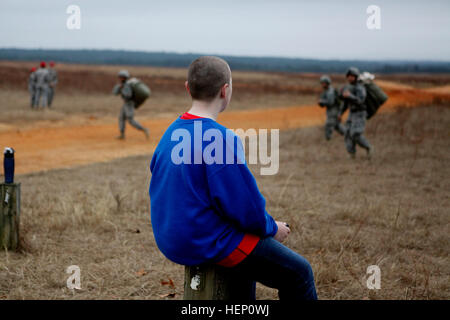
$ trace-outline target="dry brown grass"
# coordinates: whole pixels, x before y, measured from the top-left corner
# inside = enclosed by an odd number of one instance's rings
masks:
[[[10,125],[29,126],[38,121],[50,126],[96,121],[107,122],[115,122],[122,104],[120,97],[116,97],[111,94],[112,89],[117,80],[116,73],[122,67],[113,66],[58,65],[59,81],[52,110],[31,111],[29,105],[29,96],[26,86],[29,68],[36,63],[25,62],[21,63],[0,61],[0,130],[5,129]],[[229,108],[235,110],[242,110],[279,107],[306,104],[315,104],[320,90],[316,78],[290,75],[249,72],[233,72],[233,99]],[[186,110],[189,99],[184,87],[186,69],[155,68],[147,67],[127,67],[133,75],[137,76],[150,86],[152,90],[152,96],[137,112],[137,118],[148,118],[173,117],[180,114]]]
[[[288,131],[282,135],[280,173],[275,177],[263,177],[259,182],[268,200],[270,211],[275,217],[289,221],[294,231],[288,242],[289,246],[306,256],[311,262],[315,272],[320,297],[328,299],[448,299],[450,295],[450,261],[449,257],[450,229],[450,196],[450,168],[445,163],[450,159],[449,148],[450,107],[424,107],[411,110],[399,109],[396,113],[379,115],[368,123],[367,136],[376,148],[376,157],[371,161],[364,160],[365,153],[360,150],[356,161],[349,160],[343,146],[342,138],[336,136],[330,144],[324,141],[321,128]],[[362,279],[368,266],[375,264],[381,266],[382,290],[372,291],[367,289]],[[274,297],[273,293],[264,297]]]
[[[7,129],[8,125],[30,126],[33,122],[39,121],[51,126],[83,123],[92,121],[107,122],[116,121],[121,104],[120,98],[111,95],[112,88],[117,81],[116,74],[122,67],[130,70],[131,74],[140,78],[151,87],[153,95],[137,113],[137,117],[144,118],[173,117],[185,111],[188,98],[184,88],[187,69],[179,68],[160,68],[152,67],[57,64],[59,75],[59,83],[57,87],[53,110],[30,112],[27,82],[30,67],[36,66],[36,62],[18,62],[0,61],[0,130]],[[233,99],[229,109],[238,110],[256,109],[310,104],[315,104],[321,90],[318,80],[321,74],[307,73],[271,73],[234,71],[233,76]],[[450,75],[394,74],[396,75],[383,75],[378,78],[391,83],[393,81],[417,87],[444,86],[450,84]],[[339,88],[344,82],[344,75],[332,74],[333,84]]]
[[[367,136],[376,148],[375,158],[369,163],[360,151],[355,161],[348,160],[341,137],[335,136],[331,143],[324,140],[322,127],[281,131],[280,172],[275,176],[256,176],[260,187],[267,200],[268,211],[275,217],[289,222],[293,231],[287,244],[310,260],[315,272],[319,297],[325,299],[450,299],[449,225],[450,199],[448,193],[450,186],[449,147],[450,107],[401,108],[395,113],[377,115],[368,125]],[[182,298],[183,268],[168,261],[157,249],[150,226],[148,188],[150,177],[148,166],[151,154],[71,169],[24,175],[17,178],[22,184],[22,235],[24,246],[23,252],[0,252],[0,299],[162,299],[166,294],[176,292],[175,299]],[[377,264],[381,269],[381,291],[369,291],[363,281],[367,266]],[[73,264],[80,266],[82,290],[73,292],[66,288],[66,268]],[[276,291],[258,286],[258,298],[276,299]],[[161,283],[173,278],[175,289]]]
[[[446,102],[442,100],[443,107],[404,108],[392,114],[381,114],[369,122],[367,136],[376,148],[377,156],[369,163],[360,154],[354,162],[348,160],[341,136],[328,143],[324,142],[322,128],[297,129],[281,132],[280,172],[276,176],[256,178],[266,198],[269,212],[275,217],[289,222],[294,230],[287,244],[311,260],[316,276],[319,297],[329,299],[450,299],[449,228],[450,197],[449,140],[450,110]],[[162,299],[166,294],[176,292],[175,300],[182,296],[183,268],[166,260],[156,248],[149,220],[148,182],[150,178],[148,167],[151,154],[71,169],[24,175],[18,178],[22,183],[22,252],[0,252],[0,299]],[[28,94],[25,88],[27,72],[32,63],[0,62],[0,130],[30,126],[48,127],[90,122],[115,122],[121,103],[120,99],[109,95],[119,66],[92,66],[60,65],[60,80],[54,110],[31,112],[28,106]],[[234,72],[234,93],[230,110],[240,110],[316,103],[318,74],[299,74]],[[173,117],[185,111],[187,99],[183,85],[186,70],[182,69],[127,67],[134,74],[149,82],[155,95],[138,112],[138,118]],[[382,79],[420,87],[449,84],[449,78],[443,75],[439,77],[393,75]],[[362,282],[367,266],[378,263],[382,273],[382,290],[370,292]],[[72,292],[66,288],[66,268],[73,264],[81,266],[82,291]],[[258,298],[276,298],[276,293],[271,289],[258,287]],[[338,85],[344,80],[342,76],[332,75]],[[176,288],[165,285],[172,278]]]

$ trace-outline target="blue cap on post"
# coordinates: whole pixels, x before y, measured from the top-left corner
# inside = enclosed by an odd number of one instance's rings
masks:
[[[4,167],[5,183],[13,183],[14,181],[14,168],[15,164],[14,163],[14,149],[12,148],[7,147],[4,151]]]

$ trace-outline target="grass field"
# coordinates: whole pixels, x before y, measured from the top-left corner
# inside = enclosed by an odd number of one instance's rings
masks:
[[[289,222],[292,232],[286,244],[303,255],[310,261],[315,274],[319,299],[450,299],[450,293],[450,138],[450,104],[443,102],[415,108],[399,108],[392,112],[379,114],[368,123],[366,135],[376,149],[375,157],[369,162],[360,149],[355,160],[348,159],[342,137],[336,135],[327,143],[321,127],[296,128],[280,131],[280,172],[273,176],[260,176],[258,166],[250,166],[267,201],[267,210],[277,219]],[[183,267],[169,262],[157,249],[151,229],[148,190],[151,149],[148,154],[70,168],[23,174],[16,178],[22,183],[21,252],[0,252],[0,299],[181,299],[183,292]],[[88,119],[101,123],[114,121],[121,102],[105,93],[97,93],[86,89],[73,92],[62,85],[57,97],[58,109],[46,112],[30,112],[26,105],[26,93],[14,82],[1,84],[0,125],[12,131],[24,126],[59,126]],[[317,75],[296,76],[279,74],[242,73],[235,76],[234,83],[238,83],[233,108],[251,109],[315,103]],[[154,89],[155,97],[151,108],[141,110],[142,117],[168,117],[183,112],[189,102],[182,89],[173,89],[172,84],[166,89]],[[81,269],[81,290],[73,292],[66,288],[66,267],[77,264]],[[381,290],[368,290],[365,284],[366,267],[376,264],[381,268]],[[174,78],[182,85],[183,70],[149,69],[134,72],[149,72],[153,79]],[[434,87],[422,76],[413,84],[397,75],[383,80],[426,88]],[[277,299],[275,290],[258,286],[257,295],[259,299]],[[0,75],[23,66],[4,62],[0,67]],[[114,76],[115,67],[96,67],[96,73]],[[69,72],[85,72],[86,67],[64,66],[62,70]],[[448,85],[448,79],[443,76],[438,86]],[[285,85],[293,86],[297,91],[282,90]]]
[[[138,116],[142,118],[153,118],[175,116],[183,112],[187,107],[189,99],[184,87],[186,76],[186,70],[182,69],[168,68],[104,66],[64,65],[58,66],[60,84],[57,88],[57,93],[54,104],[54,110],[47,110],[43,112],[30,112],[28,94],[26,90],[27,86],[28,71],[34,63],[21,63],[0,61],[0,102],[0,112],[6,121],[0,121],[27,127],[34,121],[44,121],[56,123],[76,123],[85,122],[89,119],[99,119],[103,121],[116,121],[121,105],[120,98],[114,97],[111,93],[113,87],[117,81],[117,72],[122,68],[127,68],[133,76],[139,77],[152,88],[152,96],[138,112]],[[233,99],[230,109],[241,110],[268,108],[316,103],[319,88],[317,84],[317,75],[311,76],[300,76],[294,77],[288,74],[274,74],[250,72],[233,72]]]
[[[184,88],[186,69],[145,67],[115,66],[58,65],[59,79],[53,110],[42,112],[30,112],[27,85],[28,71],[37,64],[33,62],[14,62],[0,61],[0,112],[2,116],[1,124],[16,125],[22,127],[33,126],[35,121],[45,121],[47,125],[65,125],[73,123],[83,123],[94,120],[105,122],[116,121],[121,104],[120,99],[111,95],[112,89],[117,80],[117,72],[122,68],[128,69],[132,75],[140,78],[152,88],[152,96],[136,114],[141,118],[156,118],[180,115],[186,109],[189,99]],[[245,110],[315,104],[321,89],[318,83],[319,74],[243,72],[237,70],[233,75],[233,97],[229,110]],[[398,84],[399,88],[426,88],[450,85],[450,75],[445,74],[435,75],[411,75],[395,74],[379,76],[381,80]],[[343,76],[333,74],[332,78],[336,87],[340,87],[344,82]]]

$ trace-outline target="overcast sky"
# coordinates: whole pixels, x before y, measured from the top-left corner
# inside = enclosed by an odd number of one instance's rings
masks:
[[[411,1],[351,0],[345,1],[245,0],[209,1],[181,0],[123,0],[119,1],[109,0],[0,0],[0,47],[37,48],[82,48],[205,53],[227,55],[275,56],[332,59],[377,59],[439,60],[450,61],[450,0]],[[366,27],[367,7],[373,4],[381,8],[381,30],[370,30]],[[81,30],[70,30],[65,26],[69,15],[65,11],[70,4],[78,5],[81,10]]]

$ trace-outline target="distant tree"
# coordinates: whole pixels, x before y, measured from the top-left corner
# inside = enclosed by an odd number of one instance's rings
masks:
[[[314,72],[343,73],[349,66],[354,65],[364,71],[379,73],[410,72],[425,72],[429,73],[438,72],[450,72],[450,62],[412,61],[374,61],[336,60],[298,59],[275,57],[253,57],[231,56],[223,56],[234,70],[300,72]],[[188,67],[190,62],[200,55],[192,53],[182,54],[163,52],[147,52],[112,50],[55,50],[33,49],[19,49],[5,48],[0,50],[0,60],[38,61],[43,60],[51,60],[70,63],[122,65],[139,65],[163,67]]]

